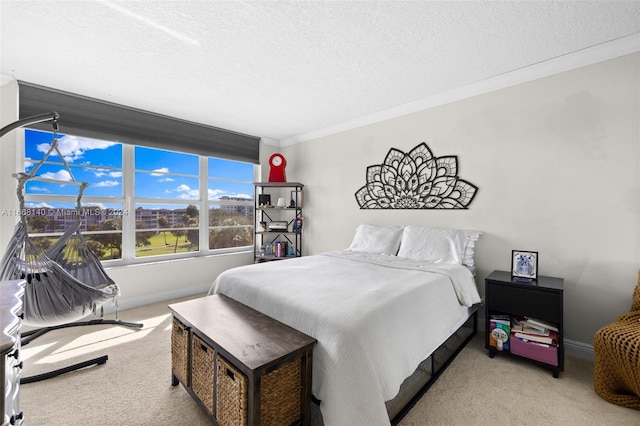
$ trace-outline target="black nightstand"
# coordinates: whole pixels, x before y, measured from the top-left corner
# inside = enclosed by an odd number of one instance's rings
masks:
[[[502,271],[495,271],[485,278],[485,330],[486,334],[485,345],[492,359],[497,352],[496,348],[489,345],[490,319],[492,315],[501,315],[536,318],[555,325],[558,329],[557,347],[545,348],[541,346],[533,347],[533,350],[519,353],[502,352],[506,354],[531,361],[551,369],[554,377],[559,377],[559,372],[563,371],[564,363],[563,324],[563,288],[564,280],[560,278],[541,276],[535,281],[529,283],[516,281],[512,279],[510,272]]]

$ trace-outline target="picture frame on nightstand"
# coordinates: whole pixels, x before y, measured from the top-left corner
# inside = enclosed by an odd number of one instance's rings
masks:
[[[533,251],[513,250],[512,249],[511,272],[512,279],[522,282],[529,282],[537,280],[538,272],[538,252]]]

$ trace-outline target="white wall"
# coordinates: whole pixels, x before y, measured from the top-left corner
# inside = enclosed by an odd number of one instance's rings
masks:
[[[305,183],[305,251],[310,254],[348,247],[357,224],[409,224],[477,229],[484,233],[477,244],[478,281],[480,290],[484,294],[484,279],[493,269],[510,270],[511,249],[539,251],[539,274],[565,278],[565,335],[567,339],[590,346],[595,330],[629,309],[640,263],[640,54],[636,53],[497,91],[283,148],[288,161],[287,178]],[[382,162],[391,147],[407,152],[424,140],[436,156],[458,155],[459,176],[478,186],[479,191],[469,210],[360,210],[353,195],[365,182],[365,167]]]
[[[14,131],[8,133],[0,139],[0,212],[17,208],[18,203],[16,195],[16,179],[12,178],[12,173],[16,171],[17,157],[18,159],[17,148],[19,141],[23,140],[20,133]],[[8,125],[18,120],[18,85],[16,81],[10,81],[0,87],[0,128]],[[6,247],[11,238],[13,229],[17,218],[13,215],[5,212],[5,214],[0,214],[0,247]]]

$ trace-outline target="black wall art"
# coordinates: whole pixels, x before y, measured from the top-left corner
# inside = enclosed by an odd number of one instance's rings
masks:
[[[478,187],[458,177],[458,161],[457,156],[435,157],[428,146],[423,142],[407,153],[394,148],[390,149],[385,158],[383,164],[370,165],[366,170],[366,184],[355,193],[355,197],[361,209],[467,209],[478,191]]]

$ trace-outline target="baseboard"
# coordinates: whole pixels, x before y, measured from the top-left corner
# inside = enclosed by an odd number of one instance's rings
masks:
[[[586,359],[592,361],[595,359],[593,346],[591,344],[565,339],[564,342],[565,350],[565,354],[571,355],[579,358]]]
[[[120,311],[130,309],[132,309],[151,304],[200,294],[205,295],[209,290],[211,286],[210,282],[196,286],[186,287],[164,292],[149,294],[142,297],[124,299],[126,300],[118,299],[118,308]],[[103,304],[105,314],[113,314],[115,311],[115,306],[110,303]]]

